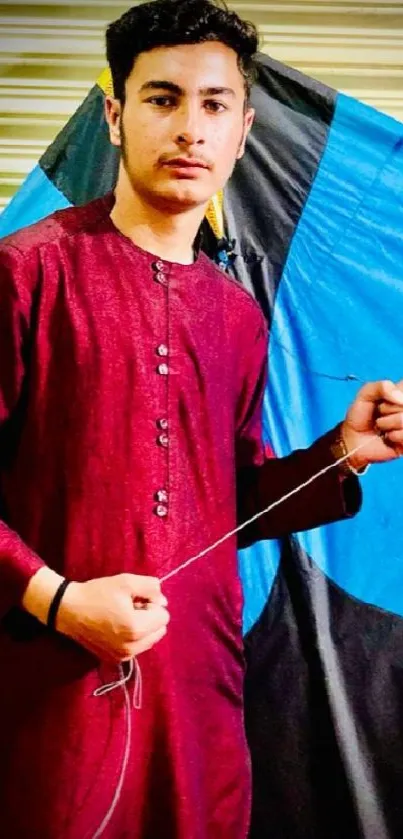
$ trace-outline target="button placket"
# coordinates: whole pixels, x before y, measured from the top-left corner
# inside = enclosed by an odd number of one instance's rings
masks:
[[[162,260],[159,259],[152,263],[153,277],[155,281],[166,288],[164,295],[166,310],[166,332],[165,341],[161,334],[162,341],[155,346],[155,354],[161,360],[157,365],[156,370],[156,374],[165,378],[165,387],[161,383],[164,393],[164,402],[167,409],[168,397],[168,377],[170,372],[168,363],[169,351],[168,341],[166,339],[168,332],[169,305],[168,290],[168,277],[169,265],[166,266]],[[169,510],[169,494],[166,488],[168,476],[168,452],[166,451],[165,458],[165,475],[162,484],[162,488],[156,489],[153,500],[157,503],[154,507],[154,513],[159,519],[164,519],[168,516]],[[167,450],[169,445],[168,428],[168,421],[165,415],[155,419],[157,429],[160,433],[156,435],[155,443],[160,449]]]

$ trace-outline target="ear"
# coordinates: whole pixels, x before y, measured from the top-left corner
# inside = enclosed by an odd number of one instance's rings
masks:
[[[105,110],[105,117],[108,124],[110,141],[112,145],[119,147],[121,146],[121,134],[120,127],[122,115],[122,107],[120,101],[110,96],[106,96],[104,108]]]
[[[244,118],[243,134],[237,154],[237,161],[243,157],[245,149],[246,141],[252,127],[255,116],[255,110],[252,108],[248,108],[245,113]]]

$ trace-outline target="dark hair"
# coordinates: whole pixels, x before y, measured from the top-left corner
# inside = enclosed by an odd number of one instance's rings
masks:
[[[247,98],[255,77],[255,55],[258,48],[258,33],[254,24],[242,20],[235,12],[229,11],[225,3],[218,4],[213,0],[153,0],[130,9],[119,18],[108,26],[106,33],[106,45],[107,59],[111,69],[115,97],[124,104],[125,98],[125,83],[133,68],[136,58],[142,53],[158,47],[201,43],[211,41],[221,42],[234,50],[238,57],[238,66],[244,78]]]

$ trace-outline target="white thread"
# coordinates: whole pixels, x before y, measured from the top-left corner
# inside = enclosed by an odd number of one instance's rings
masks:
[[[142,674],[140,666],[136,658],[134,658],[135,680],[133,695],[133,706],[135,710],[141,710],[143,702],[143,689]]]
[[[93,695],[98,697],[102,696],[118,687],[122,687],[124,693],[125,703],[125,718],[126,722],[125,747],[120,774],[111,804],[101,823],[93,834],[92,839],[99,839],[112,818],[120,798],[125,779],[130,756],[132,737],[131,703],[127,683],[130,679],[134,670],[135,678],[133,697],[133,707],[138,710],[142,705],[142,677],[140,665],[135,657],[128,662],[128,671],[125,676],[123,665],[119,665],[120,679],[102,686],[94,691]]]
[[[377,439],[376,434],[373,437],[356,447],[345,455],[313,475],[309,479],[298,486],[275,501],[266,508],[259,512],[243,523],[227,533],[215,542],[168,573],[159,579],[162,584],[182,571],[198,560],[202,558],[225,542],[227,540],[241,531],[264,515],[308,486],[320,477],[341,464],[369,443],[373,439]]]
[[[122,665],[119,665],[119,671],[121,675],[121,678],[112,682],[105,684],[98,688],[93,691],[93,696],[97,697],[102,696],[110,692],[118,687],[125,685],[130,679],[133,673],[133,660],[128,661],[128,672],[125,676],[124,670]]]

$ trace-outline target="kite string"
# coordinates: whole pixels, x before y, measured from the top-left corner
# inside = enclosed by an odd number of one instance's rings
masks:
[[[311,476],[310,478],[273,502],[269,506],[255,514],[253,516],[225,534],[216,541],[163,576],[159,578],[161,583],[164,583],[197,561],[201,559],[229,539],[237,534],[260,518],[310,485],[320,477],[340,465],[364,447],[370,443],[373,439],[377,439],[377,435],[374,435],[349,452]]]
[[[141,709],[141,669],[135,657],[129,664],[128,674],[124,674],[123,665],[119,667],[120,678],[93,691],[95,696],[101,696],[119,687],[123,689],[125,699],[126,723],[125,749],[119,778],[111,804],[101,823],[93,834],[91,839],[99,839],[112,818],[118,804],[122,791],[127,770],[131,747],[132,735],[131,705],[127,687],[127,683],[135,670],[134,700],[133,704],[136,709]],[[219,539],[159,579],[161,583],[165,582],[181,572],[251,524],[311,484],[323,475],[340,465],[368,444],[373,439],[377,439],[377,434],[372,437],[332,463],[318,471],[305,481],[235,528],[225,534]]]

